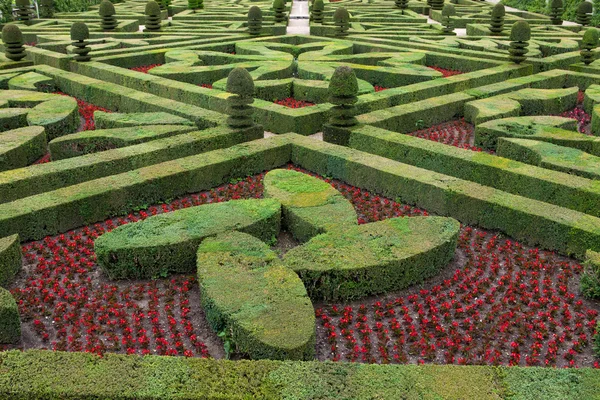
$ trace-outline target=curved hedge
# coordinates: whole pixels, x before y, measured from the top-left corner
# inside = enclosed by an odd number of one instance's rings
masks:
[[[0,344],[4,343],[5,344],[15,343],[19,341],[21,336],[21,330],[19,313],[15,299],[9,291],[1,287],[0,288]]]
[[[20,270],[22,265],[21,254],[21,250],[19,237],[18,233],[7,237],[0,238],[0,286],[6,287],[7,285],[11,283],[15,276]]]
[[[27,166],[42,157],[46,152],[47,142],[45,129],[41,126],[27,126],[15,129],[0,133],[0,171],[6,171]]]
[[[296,247],[285,254],[284,263],[296,272],[304,282],[311,299],[339,300],[355,299],[370,295],[406,288],[438,273],[453,258],[460,228],[459,222],[451,218],[441,217],[418,217],[404,218],[400,217],[357,226],[348,226],[341,230],[335,230],[316,236],[302,246]]]
[[[144,220],[121,226],[99,237],[95,242],[95,250],[98,263],[109,276],[114,279],[141,278],[150,278],[169,273],[189,273],[194,271],[197,247],[207,237],[231,230],[237,230],[251,234],[265,241],[271,241],[279,234],[281,215],[281,203],[272,199],[250,199],[208,204],[179,210],[150,217]]]
[[[266,173],[264,180],[264,197],[269,198],[274,198],[281,202],[283,213],[283,226],[299,241],[304,242],[317,235],[338,228],[357,224],[357,216],[351,203],[329,184],[321,180],[306,174],[291,170],[277,169]]]
[[[283,266],[276,254],[262,241],[248,234],[237,232],[230,232],[204,240],[198,249],[197,256],[198,277],[201,290],[202,304],[209,322],[216,332],[227,332],[238,351],[247,354],[253,359],[311,360],[315,355],[315,321],[314,310],[303,283],[293,271]]]

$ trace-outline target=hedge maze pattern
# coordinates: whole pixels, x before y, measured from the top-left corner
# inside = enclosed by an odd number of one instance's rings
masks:
[[[109,353],[394,363],[598,367],[595,340],[600,292],[600,64],[597,60],[598,33],[580,24],[560,24],[560,18],[474,1],[331,0],[308,2],[310,35],[285,34],[293,6],[290,2],[203,0],[105,3],[80,13],[41,12],[48,18],[21,19],[3,27],[0,61],[0,286],[0,341],[5,349],[49,349],[118,356]],[[519,389],[525,376],[483,370],[470,388],[476,398],[502,398]],[[256,363],[265,392],[294,390],[280,381],[301,373],[268,361]],[[569,393],[555,398],[596,398],[598,377],[586,370]],[[57,361],[41,350],[0,355],[14,372],[25,359]],[[161,388],[153,392],[132,386],[131,397],[168,398]],[[446,389],[421,387],[423,396],[454,398]],[[348,376],[366,380],[371,370],[346,365]],[[71,361],[86,371],[87,356],[73,352]],[[62,391],[30,386],[30,397]],[[503,387],[496,397],[485,390],[488,379]],[[401,399],[400,385],[393,390],[374,393]],[[350,384],[347,398],[367,396]],[[308,364],[312,375],[331,364]],[[191,368],[195,360],[181,360],[177,366]],[[88,389],[91,397],[103,391],[99,386]],[[577,22],[590,23],[584,9]]]

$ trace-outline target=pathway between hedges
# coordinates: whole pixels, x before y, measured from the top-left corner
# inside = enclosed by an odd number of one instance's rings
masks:
[[[308,0],[294,0],[292,6],[291,12],[290,12],[288,25],[286,34],[293,34],[310,35],[309,20],[309,15]]]

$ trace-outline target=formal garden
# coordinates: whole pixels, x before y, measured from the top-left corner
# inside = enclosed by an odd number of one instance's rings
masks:
[[[447,399],[600,400],[600,60],[600,3],[577,0],[504,0],[504,4],[475,0],[73,0],[0,0],[0,399]]]

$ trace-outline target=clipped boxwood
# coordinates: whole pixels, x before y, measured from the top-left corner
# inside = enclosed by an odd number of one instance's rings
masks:
[[[600,299],[600,253],[588,249],[585,256],[584,271],[581,276],[580,281],[580,289],[581,293],[584,297],[597,300]]]
[[[281,203],[272,199],[250,199],[208,204],[179,210],[150,217],[142,221],[121,226],[95,240],[95,250],[98,263],[112,279],[149,278],[165,275],[169,273],[189,273],[194,271],[197,247],[207,237],[234,229],[251,234],[265,241],[271,241],[279,234],[281,215]]]
[[[10,170],[27,166],[42,157],[46,152],[47,143],[45,129],[41,126],[27,126],[15,129],[0,133],[0,171]]]
[[[321,180],[306,174],[291,170],[277,169],[266,173],[264,180],[264,197],[269,198],[274,198],[281,202],[283,211],[283,227],[293,234],[299,241],[304,242],[319,234],[357,224],[357,216],[351,203],[329,184]]]
[[[453,258],[461,225],[455,219],[443,217],[422,217],[404,218],[400,217],[357,226],[346,226],[345,229],[335,230],[316,236],[306,243],[287,252],[284,258],[285,264],[296,271],[305,284],[311,299],[338,300],[356,299],[367,296],[405,288],[436,274]]]
[[[205,239],[198,248],[197,257],[198,277],[201,290],[202,304],[209,322],[216,332],[226,332],[238,351],[249,355],[250,359],[264,359],[307,360],[315,357],[315,321],[314,310],[303,283],[293,271],[283,265],[275,252],[271,250],[266,243],[250,235],[239,232],[231,232]]]
[[[21,270],[21,250],[19,237],[18,233],[7,237],[0,238],[0,286],[6,287],[7,285],[11,283],[15,276]]]
[[[15,299],[9,291],[1,287],[0,288],[0,344],[9,344],[19,342],[21,335],[21,330],[19,313]]]

